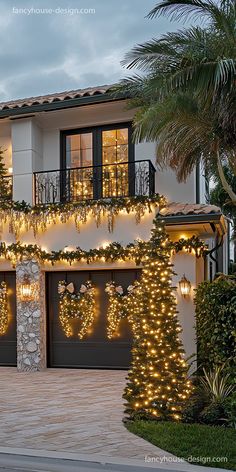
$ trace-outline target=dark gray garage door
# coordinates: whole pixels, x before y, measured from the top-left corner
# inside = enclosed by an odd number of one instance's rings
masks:
[[[9,321],[7,330],[5,334],[0,335],[0,366],[16,366],[16,281],[15,272],[0,272],[0,282],[5,281],[7,286],[8,308],[9,312],[8,314],[9,318],[8,319]]]
[[[48,323],[48,365],[51,367],[73,367],[96,368],[128,368],[131,360],[131,344],[132,338],[130,328],[126,320],[122,320],[119,338],[109,340],[106,333],[107,319],[107,306],[108,298],[104,291],[107,282],[114,280],[116,284],[120,284],[125,288],[141,275],[139,270],[116,270],[112,271],[108,270],[91,271],[55,272],[47,274],[47,301]],[[97,298],[97,315],[93,330],[87,339],[80,340],[76,335],[70,338],[66,338],[60,325],[58,314],[58,282],[65,279],[68,283],[73,282],[78,291],[81,284],[85,282],[90,279],[96,288]]]

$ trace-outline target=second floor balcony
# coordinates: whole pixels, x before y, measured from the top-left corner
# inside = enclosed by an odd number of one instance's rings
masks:
[[[46,171],[34,173],[34,203],[37,205],[44,205],[58,203],[77,202],[90,199],[111,198],[135,196],[152,196],[155,192],[155,168],[150,160],[135,161],[111,164],[58,170]]]

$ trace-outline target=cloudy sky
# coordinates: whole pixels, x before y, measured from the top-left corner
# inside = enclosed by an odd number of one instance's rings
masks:
[[[114,82],[127,73],[121,67],[120,62],[124,55],[134,44],[139,43],[170,30],[176,29],[179,25],[169,23],[168,19],[162,18],[154,20],[149,20],[144,17],[155,4],[155,0],[72,0],[68,2],[64,0],[0,0],[0,62],[1,66],[0,87],[0,101],[37,95]],[[78,13],[82,9],[93,9],[92,13]]]

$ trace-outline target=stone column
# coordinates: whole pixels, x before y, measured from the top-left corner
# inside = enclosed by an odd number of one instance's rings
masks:
[[[38,261],[31,259],[33,260],[24,260],[17,265],[16,270],[17,317],[17,365],[18,371],[38,371],[44,369],[46,366],[46,330],[45,295],[45,275],[41,271]],[[30,284],[31,282],[36,289],[36,294],[33,300],[29,301],[22,301],[19,292],[19,285],[22,283],[25,276],[29,278]]]

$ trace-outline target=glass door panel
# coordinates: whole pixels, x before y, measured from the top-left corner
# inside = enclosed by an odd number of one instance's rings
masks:
[[[93,198],[93,134],[88,132],[89,133],[81,133],[69,135],[66,136],[66,165],[67,169],[72,169],[67,174],[67,179],[66,179],[70,194],[70,200],[76,201],[79,200],[89,199]]]
[[[102,193],[103,197],[128,196],[129,192],[129,175],[128,162],[129,158],[128,153],[128,128],[120,128],[122,129],[106,130],[102,131],[102,162],[103,166],[102,177]]]

